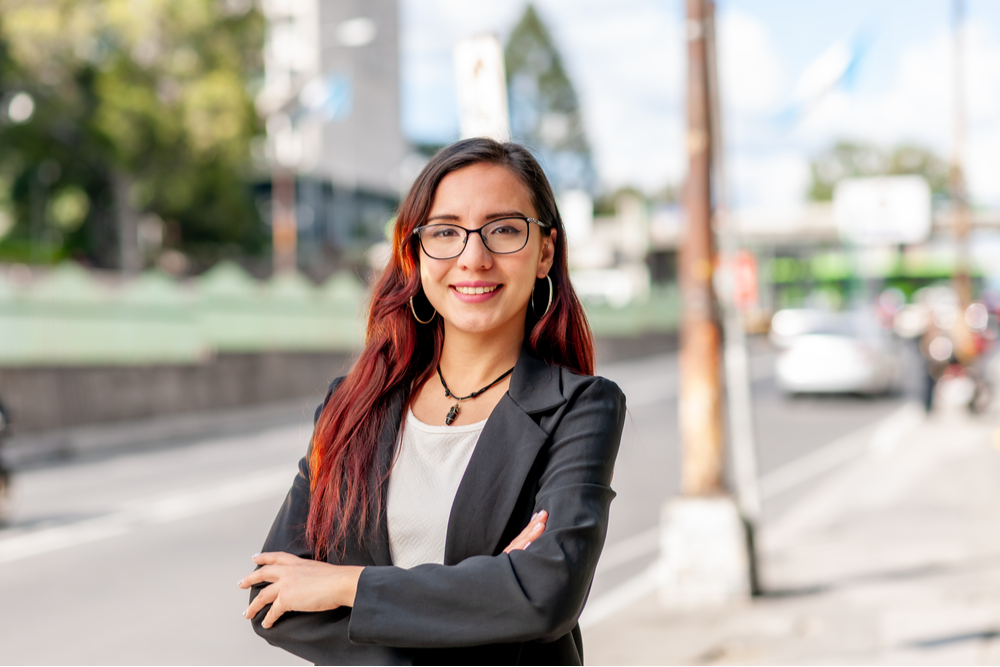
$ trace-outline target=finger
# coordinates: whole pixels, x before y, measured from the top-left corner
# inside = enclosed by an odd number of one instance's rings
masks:
[[[265,582],[273,583],[279,580],[281,575],[281,566],[268,565],[260,568],[251,573],[241,580],[240,585],[241,588],[248,588],[254,585]]]
[[[262,627],[266,629],[270,629],[278,619],[286,611],[282,608],[279,595],[273,602],[262,623]]]
[[[531,541],[535,539],[544,532],[545,523],[549,514],[543,510],[534,515],[528,524],[503,552],[508,553],[514,550],[524,549]]]
[[[293,555],[283,552],[265,552],[256,554],[252,558],[253,562],[259,565],[278,564],[288,564],[301,559]]]
[[[250,619],[255,618],[256,616],[263,607],[274,602],[278,595],[278,587],[274,585],[269,585],[258,593],[244,613],[244,617]]]

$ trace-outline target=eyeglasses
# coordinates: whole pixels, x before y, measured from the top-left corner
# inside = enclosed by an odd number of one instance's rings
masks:
[[[479,234],[484,246],[493,254],[509,254],[519,251],[526,246],[529,234],[529,223],[533,223],[545,230],[549,225],[533,218],[512,217],[494,220],[477,229],[470,229],[450,224],[433,224],[420,226],[413,231],[426,255],[434,259],[451,259],[459,256],[465,249],[470,234]]]

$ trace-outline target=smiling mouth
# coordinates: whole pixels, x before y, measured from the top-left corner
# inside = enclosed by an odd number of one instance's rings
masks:
[[[494,291],[501,286],[499,285],[493,285],[495,286],[481,287],[476,287],[454,286],[454,289],[460,293],[468,295],[477,295],[489,293]]]

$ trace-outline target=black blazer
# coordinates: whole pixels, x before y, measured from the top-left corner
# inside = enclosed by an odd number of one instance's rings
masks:
[[[443,565],[427,564],[405,569],[392,566],[384,511],[345,545],[342,558],[332,548],[329,562],[367,566],[359,581],[354,607],[315,613],[287,612],[269,630],[261,627],[267,606],[252,620],[255,631],[270,643],[319,664],[582,664],[584,658],[578,622],[606,535],[610,502],[616,494],[609,488],[625,415],[625,398],[618,386],[604,378],[579,375],[521,352],[508,389],[487,420],[457,492],[449,519]],[[286,551],[302,557],[311,557],[304,536],[310,485],[307,457],[301,460],[299,471],[263,547],[263,551]],[[393,456],[406,395],[402,390],[392,397],[392,407],[380,440],[381,468],[386,471]],[[526,551],[502,552],[536,512],[545,509],[549,514],[546,530]],[[385,508],[385,484],[380,491]]]

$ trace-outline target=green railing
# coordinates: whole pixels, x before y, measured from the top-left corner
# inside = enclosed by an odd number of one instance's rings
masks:
[[[351,350],[362,340],[358,324],[359,305],[365,293],[363,283],[350,275],[336,275],[317,288],[300,276],[281,277],[264,283],[255,280],[234,264],[221,264],[194,281],[179,282],[162,273],[149,272],[123,284],[108,284],[72,263],[64,263],[39,280],[20,288],[0,275],[0,365],[15,366],[61,365],[196,363],[220,352]]]
[[[180,281],[160,272],[149,272],[127,281],[109,281],[72,263],[62,263],[38,279],[21,284],[10,279],[11,272],[0,271],[0,366],[197,364],[218,353],[247,353],[267,351],[349,351],[357,348],[363,339],[362,318],[368,293],[361,281],[351,274],[337,274],[318,287],[299,275],[282,276],[258,282],[234,263],[222,263],[196,279]],[[621,336],[676,330],[680,303],[674,288],[654,289],[648,300],[618,308],[588,304],[587,313],[596,335]]]

